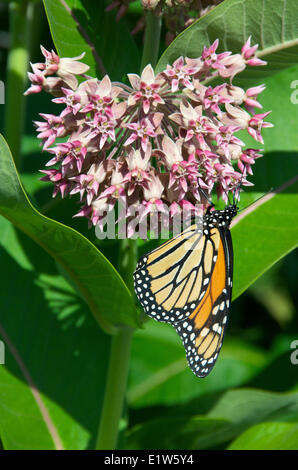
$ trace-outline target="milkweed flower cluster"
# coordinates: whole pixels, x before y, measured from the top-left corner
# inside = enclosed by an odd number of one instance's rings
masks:
[[[252,174],[252,166],[260,155],[260,149],[246,148],[242,140],[236,136],[237,132],[245,130],[259,143],[263,143],[261,129],[273,125],[264,121],[269,112],[256,112],[262,107],[257,98],[264,88],[263,84],[246,90],[232,84],[233,77],[248,66],[260,66],[266,63],[256,57],[257,46],[252,46],[249,38],[238,55],[227,52],[217,53],[218,39],[209,47],[204,47],[201,56],[195,59],[180,57],[156,75],[151,65],[147,65],[140,75],[128,74],[129,85],[111,81],[107,75],[101,80],[86,76],[88,66],[80,62],[81,56],[73,58],[60,58],[54,53],[41,48],[46,63],[32,64],[32,71],[29,75],[31,85],[25,94],[36,93],[44,90],[54,95],[53,102],[64,105],[61,114],[40,114],[43,120],[35,123],[38,134],[43,143],[43,150],[52,155],[45,168],[43,180],[52,182],[54,186],[53,196],[79,195],[81,207],[76,216],[84,216],[89,220],[89,224],[103,228],[108,213],[120,204],[124,207],[120,219],[127,221],[127,236],[132,236],[136,213],[138,222],[145,221],[149,214],[168,214],[171,225],[175,216],[185,210],[190,216],[198,213],[206,201],[202,195],[202,190],[209,195],[214,191],[227,202],[227,192],[240,188],[238,184],[251,185],[246,176]],[[215,86],[210,85],[214,77],[221,78],[223,83]],[[82,80],[78,84],[78,74]]]

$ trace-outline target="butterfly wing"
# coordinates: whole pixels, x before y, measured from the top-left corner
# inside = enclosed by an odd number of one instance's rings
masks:
[[[217,257],[210,281],[204,296],[188,318],[174,325],[183,342],[186,352],[188,363],[192,371],[199,377],[204,377],[209,374],[215,363],[222,345],[225,329],[227,322],[231,299],[232,288],[233,256],[232,241],[229,229],[212,229],[217,231],[220,237]]]
[[[215,267],[220,240],[220,235],[218,230],[214,228],[208,232],[208,238],[203,229],[203,222],[193,224],[178,235],[143,257],[138,264],[134,276],[136,294],[147,315],[159,321],[173,323],[187,319],[197,308],[206,294],[208,285]]]

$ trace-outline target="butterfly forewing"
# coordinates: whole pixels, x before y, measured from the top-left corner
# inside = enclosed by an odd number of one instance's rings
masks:
[[[218,231],[214,229],[206,243],[203,224],[199,222],[193,224],[178,235],[143,257],[138,264],[134,276],[136,294],[146,313],[151,317],[159,321],[174,323],[181,321],[189,317],[201,300],[205,293],[216,261],[218,248],[220,239]]]

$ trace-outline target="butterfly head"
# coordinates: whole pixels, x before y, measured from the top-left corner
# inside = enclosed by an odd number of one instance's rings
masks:
[[[233,218],[236,216],[239,209],[236,204],[231,204],[227,206],[226,206],[223,212],[224,212],[224,216],[226,220],[228,226],[229,226]]]
[[[229,228],[230,225],[232,220],[236,215],[239,209],[235,204],[230,204],[225,207],[225,209],[221,210],[212,210],[214,206],[209,206],[206,213],[205,221],[207,225],[212,226],[216,226],[224,228]]]
[[[238,208],[236,204],[232,204],[227,206],[226,205],[225,212],[231,216],[231,218],[235,217],[237,214],[239,210],[239,206]]]

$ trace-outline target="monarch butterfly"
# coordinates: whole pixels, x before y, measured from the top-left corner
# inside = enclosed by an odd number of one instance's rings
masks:
[[[227,322],[231,299],[233,271],[233,252],[231,235],[229,229],[232,219],[237,214],[238,208],[234,203],[221,210],[212,211],[213,205],[209,206],[204,216],[176,236],[141,258],[136,267],[134,274],[134,282],[136,294],[146,314],[158,321],[172,324],[183,341],[189,366],[196,376],[203,377],[209,374],[213,367],[220,351]]]

